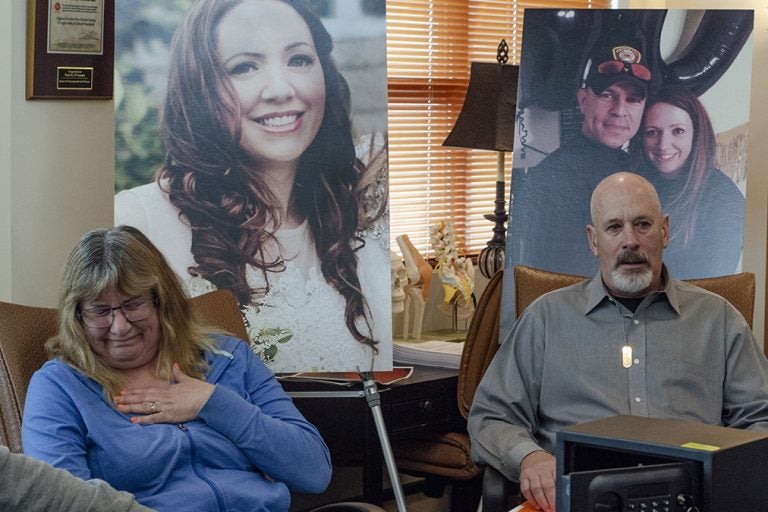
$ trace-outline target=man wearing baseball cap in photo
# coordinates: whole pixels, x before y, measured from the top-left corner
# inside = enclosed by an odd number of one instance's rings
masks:
[[[597,48],[592,54],[584,87],[577,92],[577,100],[584,119],[582,134],[611,148],[622,148],[635,134],[639,128],[651,78],[650,70],[644,65],[641,41],[638,37],[628,38],[617,38],[613,36],[614,41],[605,43]]]
[[[626,23],[603,35],[593,47],[585,70],[583,86],[576,92],[576,98],[583,120],[580,132],[542,160],[538,165],[523,172],[516,172],[513,178],[513,195],[510,238],[525,241],[516,245],[515,252],[510,254],[512,264],[522,264],[549,270],[585,276],[593,275],[597,270],[596,263],[583,237],[590,218],[587,206],[591,192],[602,179],[618,170],[631,170],[627,146],[640,127],[646,98],[651,81],[651,73],[646,64],[644,36],[637,26]]]

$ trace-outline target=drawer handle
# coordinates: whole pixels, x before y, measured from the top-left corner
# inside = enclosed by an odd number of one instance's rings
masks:
[[[433,405],[431,401],[429,400],[425,400],[422,405],[423,410],[427,412],[431,412],[433,408]]]

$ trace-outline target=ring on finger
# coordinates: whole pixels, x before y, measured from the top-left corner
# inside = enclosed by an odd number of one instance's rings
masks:
[[[156,402],[155,401],[151,401],[150,400],[149,405],[150,414],[153,414],[157,412]]]

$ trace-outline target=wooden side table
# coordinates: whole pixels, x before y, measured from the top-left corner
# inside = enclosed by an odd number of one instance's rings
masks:
[[[361,465],[363,469],[363,501],[380,505],[383,501],[383,458],[380,443],[372,415],[365,399],[355,393],[363,388],[361,383],[353,383],[347,387],[317,382],[283,380],[282,385],[289,394],[308,392],[322,392],[332,396],[294,396],[294,403],[306,418],[317,427],[329,447],[334,465]],[[446,431],[454,429],[465,421],[458,412],[457,398],[458,370],[417,366],[410,377],[387,386],[379,385],[382,412],[390,440],[428,431]]]

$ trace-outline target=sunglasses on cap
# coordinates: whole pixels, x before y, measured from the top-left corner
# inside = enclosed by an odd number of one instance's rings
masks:
[[[611,60],[602,63],[597,66],[597,73],[605,75],[611,75],[626,72],[643,81],[649,81],[651,78],[651,74],[649,69],[641,64],[625,62],[618,60]]]

